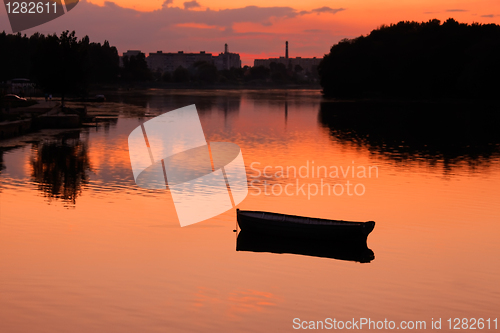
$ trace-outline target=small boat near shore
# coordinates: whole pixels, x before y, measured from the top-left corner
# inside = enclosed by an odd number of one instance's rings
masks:
[[[339,220],[332,220],[291,215],[259,211],[250,211],[237,209],[237,221],[241,230],[256,233],[271,235],[326,239],[334,240],[338,242],[349,242],[355,240],[366,241],[367,237],[374,228],[375,221],[359,222],[355,222]]]

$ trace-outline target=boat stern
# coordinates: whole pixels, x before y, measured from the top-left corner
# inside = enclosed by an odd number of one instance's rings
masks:
[[[375,222],[373,221],[368,221],[363,224],[363,234],[367,236],[371,233],[375,226]]]

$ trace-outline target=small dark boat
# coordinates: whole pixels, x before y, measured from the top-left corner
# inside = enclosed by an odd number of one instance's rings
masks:
[[[247,231],[241,231],[238,235],[236,249],[238,251],[266,253],[299,255],[358,262],[363,263],[368,263],[375,259],[373,251],[367,247],[366,242],[362,242],[336,243],[329,240],[322,239],[306,238],[298,239],[290,237],[281,237],[259,233],[254,233]]]
[[[338,220],[332,220],[274,213],[258,211],[246,211],[237,209],[237,219],[239,226],[242,231],[248,231],[254,233],[259,233],[272,235],[326,239],[334,240],[338,242],[350,242],[354,240],[360,240],[366,242],[366,238],[374,228],[375,222],[371,221],[365,222],[353,222]]]

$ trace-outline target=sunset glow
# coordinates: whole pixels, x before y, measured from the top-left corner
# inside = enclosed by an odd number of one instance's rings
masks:
[[[460,22],[469,23],[500,23],[500,4],[494,0],[474,1],[470,0],[406,1],[392,1],[388,0],[375,2],[363,0],[331,2],[320,0],[306,2],[277,0],[272,2],[260,0],[231,2],[219,0],[211,2],[195,1],[182,2],[177,0],[171,1],[152,0],[139,2],[131,0],[118,0],[114,2],[88,0],[79,2],[77,9],[65,16],[25,32],[58,33],[64,30],[75,30],[80,38],[87,34],[94,41],[108,41],[117,47],[120,54],[130,49],[138,49],[147,54],[160,50],[166,52],[198,52],[202,50],[216,54],[222,52],[225,43],[229,44],[230,51],[241,55],[243,65],[253,65],[253,59],[284,55],[284,40],[290,41],[290,57],[321,57],[328,52],[332,45],[344,38],[352,38],[366,34],[380,26],[403,21],[427,21],[435,18],[443,21],[451,17]],[[10,31],[7,21],[1,21],[0,30]]]

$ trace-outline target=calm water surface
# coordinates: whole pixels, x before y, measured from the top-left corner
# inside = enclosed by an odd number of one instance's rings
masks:
[[[2,142],[0,202],[0,332],[293,332],[293,319],[312,320],[366,318],[395,321],[426,320],[429,332],[432,318],[442,318],[444,331],[447,318],[498,318],[500,305],[499,266],[500,250],[500,162],[497,142],[474,142],[475,147],[460,146],[460,135],[436,146],[406,141],[407,130],[397,134],[385,129],[375,136],[358,120],[332,117],[332,105],[322,102],[320,91],[153,91],[110,94],[107,103],[90,106],[90,112],[119,116],[98,126],[75,131],[47,131]],[[241,147],[248,175],[249,194],[238,208],[344,220],[376,221],[376,227],[367,240],[375,259],[368,262],[268,252],[236,251],[235,209],[201,223],[180,228],[170,194],[165,190],[142,190],[134,184],[126,140],[131,131],[154,115],[195,103],[208,141],[232,141]],[[328,174],[318,173],[318,166],[328,168]],[[286,184],[291,195],[283,193]],[[292,174],[302,167],[302,174]]]

